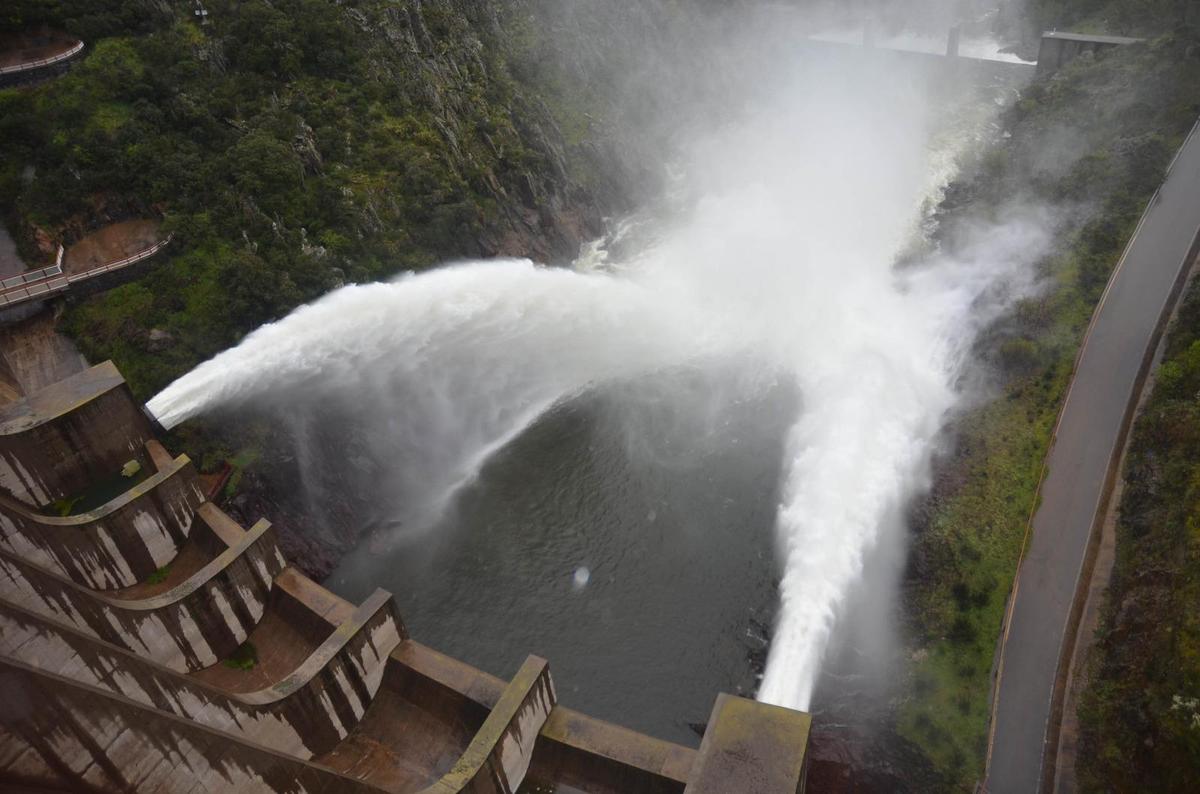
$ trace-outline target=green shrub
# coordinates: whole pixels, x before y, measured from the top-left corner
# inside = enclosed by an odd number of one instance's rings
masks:
[[[145,580],[147,584],[155,585],[163,583],[169,577],[169,566],[163,566],[158,569],[149,575]]]
[[[223,663],[227,668],[245,671],[250,671],[257,665],[258,661],[257,651],[253,643],[246,641],[239,646]]]

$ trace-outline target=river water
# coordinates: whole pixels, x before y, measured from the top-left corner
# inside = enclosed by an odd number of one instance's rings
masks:
[[[500,676],[510,676],[529,652],[550,659],[562,701],[592,714],[686,744],[698,741],[688,723],[704,723],[718,690],[752,695],[778,598],[773,531],[782,445],[794,397],[781,386],[708,416],[682,415],[671,406],[625,388],[594,391],[552,410],[491,459],[435,530],[405,543],[367,540],[326,583],[351,600],[365,597],[375,584],[392,590],[415,638]],[[673,375],[693,389],[704,389],[704,377]]]

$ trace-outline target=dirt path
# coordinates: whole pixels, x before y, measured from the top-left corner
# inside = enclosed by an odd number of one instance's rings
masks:
[[[78,41],[62,32],[43,30],[18,33],[0,33],[0,68],[46,59],[70,50]]]
[[[78,273],[131,256],[152,246],[159,241],[157,220],[131,220],[110,225],[88,235],[66,249],[64,260],[64,270],[70,274]]]

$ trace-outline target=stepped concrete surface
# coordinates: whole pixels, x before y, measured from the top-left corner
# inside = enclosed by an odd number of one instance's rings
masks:
[[[148,451],[159,444],[153,440],[147,444],[146,466],[139,462],[138,467],[154,473],[95,508],[70,515],[49,515],[15,499],[0,494],[0,548],[11,550],[47,568],[76,578],[99,590],[134,585],[175,559],[185,542],[197,509],[204,501],[192,463],[185,455],[156,465]],[[127,479],[119,476],[108,480],[118,485]]]
[[[287,565],[271,525],[264,519],[247,531],[202,496],[190,461],[163,448],[114,366],[104,363],[23,397],[0,412],[0,786],[58,791],[167,792],[396,792],[502,794],[756,791],[765,794],[803,791],[809,715],[723,695],[698,751],[641,735],[561,707],[547,661],[530,656],[507,682],[419,644],[409,637],[390,595],[378,590],[360,605],[349,604]],[[65,516],[46,514],[113,482],[114,473],[141,467],[146,478],[124,484],[98,506]]]

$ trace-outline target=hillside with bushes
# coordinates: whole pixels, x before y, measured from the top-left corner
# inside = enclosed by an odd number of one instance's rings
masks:
[[[116,358],[137,394],[144,397],[258,326],[343,283],[375,280],[456,257],[515,254],[549,261],[568,259],[600,228],[600,212],[613,197],[577,181],[567,165],[587,162],[587,152],[568,151],[557,121],[534,87],[519,82],[509,61],[523,56],[503,25],[520,22],[518,3],[285,0],[207,0],[205,24],[197,24],[190,4],[127,0],[16,0],[0,12],[0,29],[19,30],[49,26],[85,40],[88,54],[68,75],[33,89],[0,91],[0,211],[28,261],[36,262],[92,229],[125,218],[160,217],[175,239],[169,259],[141,280],[70,308],[64,325],[91,359]]]

